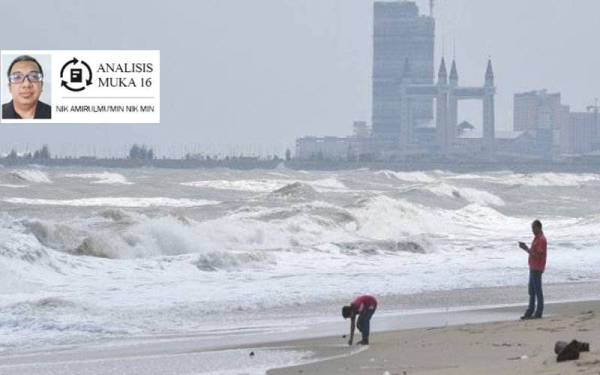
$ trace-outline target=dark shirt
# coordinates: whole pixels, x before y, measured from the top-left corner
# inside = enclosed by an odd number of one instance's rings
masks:
[[[38,101],[35,112],[34,119],[51,119],[51,108],[48,104]],[[22,119],[18,113],[14,109],[13,101],[2,105],[2,119]]]

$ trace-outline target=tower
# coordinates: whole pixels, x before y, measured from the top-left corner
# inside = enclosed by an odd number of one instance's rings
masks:
[[[373,136],[380,138],[406,141],[406,134],[410,134],[416,125],[431,121],[433,117],[433,99],[423,97],[410,99],[410,110],[411,116],[406,116],[406,111],[402,110],[400,85],[408,79],[414,84],[433,84],[434,68],[433,58],[434,54],[434,45],[435,23],[432,17],[420,15],[418,7],[414,1],[396,1],[392,2],[376,1],[374,5],[373,60],[373,93],[372,97],[373,105],[372,121],[373,125]],[[410,64],[409,77],[405,76],[407,69],[403,66],[407,60]]]
[[[449,85],[450,87],[448,101],[448,136],[451,140],[452,143],[457,136],[458,114],[458,99],[456,94],[456,90],[458,87],[459,79],[456,62],[454,58],[453,60],[449,77]]]
[[[495,135],[495,97],[496,89],[494,85],[494,81],[495,79],[491,59],[489,59],[485,75],[483,106],[483,143],[484,151],[490,153],[494,153]]]
[[[436,106],[436,127],[438,143],[440,149],[440,153],[445,154],[449,151],[450,144],[448,138],[448,104],[449,90],[447,69],[446,68],[445,60],[442,56],[442,58],[438,72]]]

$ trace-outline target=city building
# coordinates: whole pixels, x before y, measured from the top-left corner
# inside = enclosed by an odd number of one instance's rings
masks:
[[[413,129],[430,123],[433,118],[433,97],[423,97],[415,98],[410,104],[410,111],[412,115],[410,124],[403,117],[399,106],[400,94],[399,85],[403,78],[408,78],[411,83],[418,84],[432,85],[434,78],[434,57],[435,23],[433,17],[419,14],[419,9],[414,1],[375,1],[374,6],[374,12],[372,98],[373,110],[372,117],[373,137],[392,140],[400,137],[403,132],[413,134]],[[410,72],[408,77],[403,77],[406,71]],[[411,66],[410,70],[405,66],[408,62]]]
[[[600,121],[597,109],[589,112],[570,112],[568,121],[563,126],[561,130],[561,154],[566,155],[582,155],[591,153],[600,150],[600,139],[597,138],[600,133]]]
[[[561,134],[568,122],[569,114],[569,107],[562,104],[560,93],[548,93],[547,90],[540,90],[514,94],[514,131],[527,131],[532,133],[544,154],[544,158],[551,158],[562,152],[561,143]]]

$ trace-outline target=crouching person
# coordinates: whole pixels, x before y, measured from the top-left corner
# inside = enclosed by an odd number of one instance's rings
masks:
[[[377,301],[373,296],[367,295],[362,295],[353,300],[350,305],[343,306],[342,311],[342,315],[344,319],[351,318],[350,331],[350,338],[347,344],[352,345],[354,336],[355,325],[362,334],[362,340],[356,344],[359,345],[369,345],[370,321],[377,307]]]

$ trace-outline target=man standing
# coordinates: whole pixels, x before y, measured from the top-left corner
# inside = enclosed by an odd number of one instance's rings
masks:
[[[547,252],[547,242],[542,229],[542,224],[539,220],[535,220],[532,224],[532,229],[534,238],[530,248],[524,242],[519,242],[519,247],[529,254],[529,266],[530,270],[529,283],[529,297],[530,295],[529,305],[527,310],[521,319],[538,319],[542,318],[544,306],[544,301],[542,287],[542,275],[545,269]],[[536,299],[537,301],[537,309],[536,306]]]
[[[353,300],[350,305],[343,306],[342,311],[342,315],[344,319],[351,318],[350,333],[350,337],[348,344],[352,346],[354,335],[356,317],[358,314],[358,320],[356,326],[362,335],[362,341],[358,342],[359,345],[369,345],[370,321],[377,307],[377,301],[373,296],[367,295],[362,295]]]

